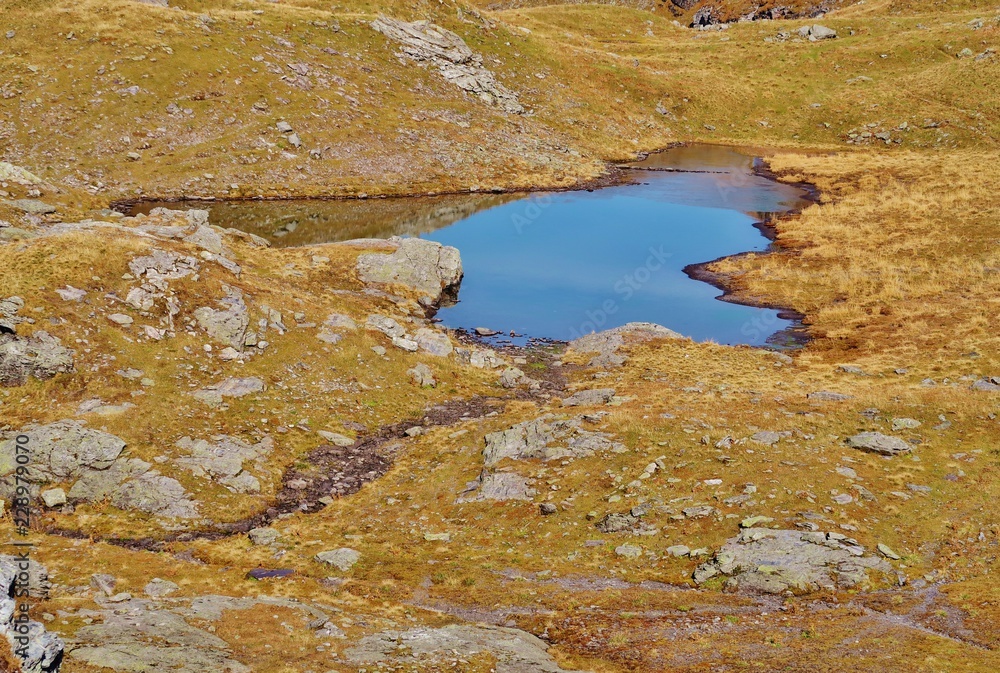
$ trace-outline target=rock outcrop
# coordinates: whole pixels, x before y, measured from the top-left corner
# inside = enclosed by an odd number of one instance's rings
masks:
[[[483,66],[482,56],[473,52],[457,34],[426,21],[406,22],[381,16],[371,23],[372,28],[400,45],[403,55],[415,61],[435,66],[445,79],[488,104],[499,108],[508,113],[521,114],[525,110],[517,99],[517,95],[496,81],[494,74]]]
[[[620,348],[628,343],[637,342],[644,342],[657,339],[680,339],[685,337],[665,327],[653,323],[633,322],[619,327],[583,336],[570,342],[570,348],[579,352],[598,354],[588,362],[588,366],[608,369],[621,366],[627,361],[626,357],[618,352]]]
[[[882,559],[865,554],[865,550],[854,540],[838,533],[808,532],[762,528],[746,528],[724,545],[711,560],[698,567],[694,574],[695,583],[701,584],[716,576],[728,576],[727,584],[728,588],[769,593],[783,593],[787,591],[802,593],[821,589],[850,588],[866,584],[869,569],[887,573],[893,569]]]
[[[96,502],[108,499],[117,508],[136,510],[163,517],[192,518],[198,516],[197,508],[180,483],[151,469],[152,465],[139,459],[122,457],[126,442],[117,436],[87,427],[80,421],[64,420],[46,425],[26,427],[17,432],[0,435],[0,495],[9,498],[15,491],[14,472],[16,468],[17,436],[26,436],[31,458],[25,478],[36,494],[44,484],[71,483],[67,498],[71,502]]]
[[[374,665],[404,661],[412,661],[411,657],[431,660],[453,658],[457,655],[467,657],[480,653],[489,653],[496,659],[495,673],[560,673],[564,671],[547,653],[548,645],[537,637],[518,629],[479,625],[449,625],[438,628],[416,628],[405,631],[386,631],[363,638],[346,651],[346,660],[355,665]]]
[[[403,285],[416,291],[425,298],[424,304],[439,305],[445,300],[456,298],[463,275],[462,263],[458,249],[435,242],[417,238],[402,238],[395,237],[385,240],[362,240],[350,242],[355,245],[374,244],[385,245],[393,250],[388,253],[368,253],[358,256],[357,271],[362,281],[370,283]]]

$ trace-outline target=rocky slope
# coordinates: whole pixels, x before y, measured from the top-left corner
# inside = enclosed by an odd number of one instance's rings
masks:
[[[995,16],[965,6],[934,16],[912,7],[853,8],[822,19],[838,36],[819,40],[813,21],[753,22],[711,32],[674,27],[669,16],[613,5],[554,5],[496,10],[444,3],[354,3],[336,10],[316,2],[41,3],[25,0],[0,10],[0,190],[0,528],[34,560],[21,610],[9,544],[0,562],[7,597],[0,604],[0,668],[30,671],[461,671],[810,670],[997,670],[1000,594],[997,590],[1000,340],[995,329],[999,277],[994,66]],[[769,157],[780,179],[817,184],[821,202],[774,224],[777,250],[714,263],[736,297],[788,306],[804,313],[812,341],[793,354],[692,342],[665,326],[640,323],[546,348],[501,351],[440,328],[427,313],[461,289],[461,252],[416,239],[378,239],[378,222],[391,200],[358,200],[358,241],[320,245],[292,227],[297,247],[274,249],[257,235],[226,228],[199,209],[122,216],[110,202],[144,195],[376,194],[579,184],[608,170],[606,163],[678,139],[778,143],[817,150]],[[415,222],[470,212],[469,194],[437,198]],[[17,656],[13,618],[28,613],[29,656]]]

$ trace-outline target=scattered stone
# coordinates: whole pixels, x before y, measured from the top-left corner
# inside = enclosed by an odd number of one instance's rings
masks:
[[[555,514],[557,511],[557,507],[553,504],[548,502],[539,504],[539,509],[540,513],[544,516]]]
[[[371,329],[381,332],[390,338],[404,337],[405,333],[404,328],[397,323],[394,319],[384,316],[376,314],[368,315],[366,322],[366,326]]]
[[[669,547],[665,550],[668,555],[675,557],[681,557],[688,556],[691,552],[688,546],[682,545],[674,545]]]
[[[35,199],[15,199],[17,200],[8,201],[4,203],[13,208],[29,214],[38,215],[43,215],[55,213],[58,209],[54,206]]]
[[[473,330],[478,336],[485,337],[494,336],[501,333],[499,331],[493,330],[489,328],[483,327],[477,327]]]
[[[530,488],[528,479],[518,474],[511,472],[491,472],[484,470],[476,481],[470,482],[458,499],[458,503],[488,501],[504,502],[513,500],[526,501],[531,500],[537,493],[534,489]]]
[[[58,295],[65,301],[80,302],[87,295],[86,291],[68,285],[64,288],[55,290]]]
[[[899,438],[875,432],[864,432],[848,438],[846,442],[850,447],[890,457],[910,452],[912,447],[906,442]]]
[[[428,533],[423,534],[423,539],[426,541],[450,542],[451,538],[450,533]]]
[[[435,387],[437,383],[436,379],[433,377],[433,373],[427,365],[420,363],[407,371],[414,383],[421,387]]]
[[[199,325],[210,337],[226,344],[238,351],[242,351],[246,344],[247,331],[250,323],[249,313],[241,291],[234,287],[223,285],[226,296],[217,302],[223,309],[216,309],[209,307],[202,307],[194,310],[194,316]]]
[[[418,352],[419,347],[416,341],[403,337],[393,337],[391,341],[394,346],[408,352]]]
[[[634,530],[640,522],[639,518],[629,514],[613,513],[609,513],[594,525],[599,531],[609,534]]]
[[[335,446],[342,447],[352,446],[355,442],[355,440],[342,434],[322,430],[318,430],[317,434],[328,442]]]
[[[740,523],[740,528],[752,528],[764,526],[773,522],[773,518],[761,515],[744,518]]]
[[[92,574],[90,581],[90,585],[93,590],[103,592],[107,596],[114,595],[114,590],[117,584],[117,579],[113,576],[109,574]]]
[[[61,488],[55,488],[42,491],[40,494],[45,506],[50,509],[63,506],[67,503],[67,499],[66,492]]]
[[[5,333],[0,326],[0,386],[22,386],[31,377],[41,380],[51,379],[58,374],[72,372],[74,367],[74,352],[62,346],[60,340],[46,332],[39,330],[29,337],[23,338],[11,333]]]
[[[346,571],[351,569],[360,559],[361,555],[358,551],[348,548],[340,548],[338,549],[325,551],[320,553],[315,556],[316,561],[335,567],[341,571]]]
[[[239,438],[225,435],[216,435],[211,438],[211,443],[205,440],[194,440],[190,437],[182,437],[177,443],[178,447],[189,454],[176,459],[177,464],[189,470],[196,476],[209,478],[236,493],[260,493],[261,487],[258,478],[244,469],[244,462],[254,461],[259,472],[266,470],[265,460],[274,450],[274,442],[270,436],[265,436],[259,443],[251,444]]]
[[[1000,377],[992,377],[988,379],[981,379],[974,382],[971,387],[972,389],[977,391],[1000,392]]]
[[[405,663],[408,669],[414,661],[438,662],[433,670],[443,670],[458,658],[467,659],[479,654],[486,655],[497,662],[491,666],[498,673],[564,673],[564,669],[559,666],[548,653],[549,643],[518,629],[483,625],[453,624],[437,628],[419,627],[406,631],[386,631],[363,637],[345,651],[344,658],[352,667],[367,666],[367,670],[382,669],[382,664],[392,667]]]
[[[915,429],[921,426],[920,421],[910,418],[894,418],[892,422],[892,427],[893,431],[897,431],[905,429]]]
[[[750,436],[752,440],[767,446],[771,446],[778,443],[782,437],[779,433],[771,431],[759,431]]]
[[[429,328],[420,328],[415,334],[413,339],[417,344],[420,350],[434,356],[443,357],[450,355],[454,349],[450,339],[447,335]]]
[[[133,318],[125,314],[115,313],[108,316],[109,320],[119,325],[123,326],[127,326],[133,324],[134,320]]]

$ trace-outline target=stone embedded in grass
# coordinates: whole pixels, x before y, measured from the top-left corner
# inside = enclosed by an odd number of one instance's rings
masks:
[[[624,450],[624,445],[613,441],[608,434],[583,430],[581,418],[560,419],[552,415],[546,414],[536,419],[519,423],[505,430],[488,434],[485,438],[484,463],[485,467],[492,467],[504,459],[521,460],[535,458],[545,460],[576,458],[607,450],[615,451]]]
[[[469,483],[458,499],[458,503],[481,501],[492,501],[503,502],[513,500],[527,501],[533,498],[537,493],[534,489],[529,487],[527,477],[511,472],[488,472],[484,470],[477,480]]]
[[[906,429],[915,429],[921,426],[921,423],[917,420],[910,418],[894,418],[892,422],[892,429],[895,431]]]
[[[425,541],[429,541],[450,542],[451,538],[450,533],[429,533],[424,533],[423,538]]]
[[[277,541],[280,536],[279,532],[275,529],[268,527],[260,527],[251,529],[248,533],[248,536],[253,545],[268,545]]]
[[[626,543],[615,548],[615,554],[628,559],[634,559],[640,557],[643,553],[642,547]]]
[[[153,578],[144,588],[144,592],[150,597],[155,599],[167,596],[177,591],[180,587],[174,582],[157,578]]]
[[[434,356],[443,357],[450,355],[454,349],[449,337],[445,334],[429,328],[422,328],[416,331],[413,340],[417,343],[420,350]]]
[[[342,447],[346,447],[354,444],[355,440],[342,434],[332,432],[318,429],[317,434],[322,438],[335,446]]]
[[[366,323],[367,328],[381,332],[390,338],[401,337],[405,335],[405,329],[395,320],[386,316],[377,314],[373,314],[368,316]]]
[[[877,549],[879,553],[888,558],[894,560],[901,560],[901,556],[894,551],[889,547],[883,543],[877,543]]]
[[[570,348],[579,352],[599,354],[591,359],[587,366],[605,369],[621,367],[628,359],[617,351],[627,343],[644,342],[656,339],[684,339],[682,335],[667,328],[653,323],[633,322],[616,328],[583,336],[570,342]]]
[[[587,406],[605,404],[609,402],[615,394],[616,390],[608,387],[603,389],[594,389],[578,391],[569,397],[563,399],[562,404],[567,407],[578,406]]]
[[[227,344],[238,351],[242,351],[246,345],[246,337],[250,322],[249,312],[241,291],[237,288],[223,284],[223,289],[227,295],[216,302],[224,308],[201,307],[196,309],[193,315],[200,328],[212,338]]]
[[[631,531],[638,527],[640,521],[639,517],[634,516],[630,514],[614,513],[609,513],[594,525],[601,532],[608,534],[622,532]]]
[[[669,547],[665,550],[668,555],[675,557],[682,557],[689,556],[691,552],[690,548],[684,545],[674,545]]]
[[[912,450],[911,446],[905,441],[899,438],[876,432],[863,432],[846,439],[847,445],[853,448],[886,456],[895,456],[908,453]]]
[[[822,391],[818,391],[806,394],[808,399],[822,401],[844,401],[852,399],[852,397],[848,395],[830,391]]]
[[[0,332],[0,386],[20,386],[25,384],[30,377],[40,380],[46,380],[52,378],[58,374],[72,372],[74,368],[74,351],[64,347],[58,338],[40,330],[29,337],[23,338],[13,334]]]
[[[95,590],[103,593],[107,596],[110,596],[114,594],[114,590],[117,584],[117,579],[113,576],[109,574],[102,574],[98,573],[91,576],[90,583],[91,588]]]
[[[770,431],[761,431],[753,434],[750,438],[754,441],[769,446],[776,444],[781,440],[781,433]]]

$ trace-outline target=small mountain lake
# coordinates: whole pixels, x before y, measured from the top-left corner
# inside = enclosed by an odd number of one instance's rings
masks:
[[[155,206],[209,208],[211,223],[252,232],[279,246],[300,246],[368,237],[417,236],[459,248],[466,272],[456,305],[442,308],[436,316],[448,327],[469,329],[485,327],[518,337],[494,337],[521,344],[528,338],[563,340],[637,321],[657,323],[697,340],[731,344],[791,346],[791,321],[779,316],[779,311],[719,301],[721,291],[684,273],[687,266],[742,252],[766,250],[770,241],[753,225],[806,204],[806,191],[754,174],[754,157],[732,148],[705,145],[676,147],[631,165],[629,174],[637,183],[586,191],[522,194],[485,194],[357,200],[336,200],[143,203],[133,212],[147,212]]]

